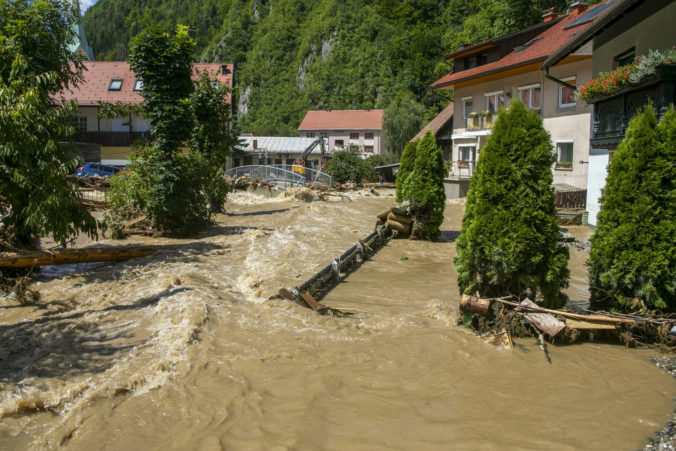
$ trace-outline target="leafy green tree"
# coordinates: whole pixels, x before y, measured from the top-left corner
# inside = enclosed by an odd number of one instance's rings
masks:
[[[164,32],[156,25],[150,25],[135,38],[130,51],[131,67],[144,82],[142,107],[149,121],[154,140],[150,146],[140,148],[138,154],[131,160],[127,176],[111,184],[113,195],[113,216],[123,217],[136,207],[146,214],[156,229],[162,233],[183,235],[193,232],[195,228],[206,224],[210,219],[204,187],[210,171],[208,160],[221,158],[221,151],[218,145],[211,142],[215,132],[210,125],[202,124],[194,127],[190,98],[194,88],[191,77],[192,69],[190,57],[193,45],[186,28],[179,25],[174,35]],[[190,139],[191,133],[201,152],[178,153],[178,148]],[[220,115],[219,107],[206,102],[202,106],[216,108]],[[198,94],[194,102],[201,102],[204,97]],[[201,94],[206,95],[202,86]]]
[[[589,260],[591,293],[591,301],[594,306],[629,311],[644,308],[659,309],[676,312],[676,112],[672,106],[658,124],[652,107],[647,107],[630,121],[624,139],[610,161],[606,183],[600,200],[601,204],[597,226],[591,239],[592,247]]]
[[[435,240],[440,236],[439,228],[443,221],[446,197],[444,187],[444,178],[446,170],[441,149],[437,146],[434,134],[428,131],[422,139],[417,144],[413,169],[405,179],[401,192],[404,202],[408,202],[408,208],[414,218],[412,235],[417,238]]]
[[[408,176],[413,170],[416,157],[417,146],[420,140],[407,143],[407,144],[402,154],[396,180],[396,195],[395,200],[398,202],[403,202],[403,186]]]
[[[407,143],[419,132],[422,127],[425,116],[425,108],[410,95],[403,95],[396,98],[390,105],[386,111],[383,120],[383,133],[388,146],[392,152],[399,154],[402,153]]]
[[[223,210],[229,186],[224,177],[224,173],[227,157],[231,155],[233,147],[238,143],[237,134],[231,125],[232,121],[230,104],[228,100],[228,88],[224,86],[215,86],[207,73],[203,73],[200,78],[190,99],[190,106],[193,118],[193,128],[190,140],[191,148],[200,154],[206,167],[205,174],[204,190],[209,202],[210,212],[219,212]]]
[[[457,256],[454,261],[458,272],[458,284],[461,292],[471,294],[478,293],[483,297],[496,297],[505,295],[528,296],[550,307],[559,308],[565,304],[567,297],[562,291],[568,284],[569,272],[567,267],[568,249],[558,243],[559,231],[555,219],[555,207],[554,194],[551,188],[552,179],[551,166],[554,160],[554,153],[548,132],[543,128],[542,120],[537,114],[528,111],[520,101],[514,99],[509,109],[500,111],[487,143],[481,150],[477,167],[471,179],[461,233],[457,240]]]
[[[192,71],[191,53],[195,43],[190,39],[186,26],[178,26],[175,35],[171,36],[156,25],[151,25],[134,38],[130,52],[129,61],[132,69],[143,82],[143,99],[142,106],[149,121],[154,138],[154,146],[163,153],[164,158],[171,159],[177,148],[189,138],[192,124],[188,99],[194,88],[191,76]]]
[[[79,65],[67,47],[73,38],[71,25],[75,19],[68,3],[56,0],[0,2],[0,201],[9,206],[9,213],[0,224],[0,234],[8,235],[21,245],[31,244],[34,236],[52,234],[55,240],[63,244],[81,232],[96,238],[96,222],[79,202],[77,195],[77,184],[70,176],[76,164],[67,154],[66,148],[59,143],[74,133],[70,123],[70,114],[78,108],[73,102],[54,108],[51,99],[64,87],[77,81],[79,77]]]
[[[326,169],[327,173],[333,177],[339,183],[353,182],[358,184],[362,182],[366,176],[368,171],[368,167],[355,150],[346,150],[344,151],[338,151],[333,153],[327,165]]]

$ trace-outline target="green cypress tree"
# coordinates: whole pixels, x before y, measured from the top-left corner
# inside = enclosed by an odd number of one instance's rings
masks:
[[[445,201],[444,178],[446,171],[441,150],[436,144],[436,138],[429,130],[424,137],[417,143],[416,154],[413,169],[406,178],[403,184],[401,193],[404,200],[409,202],[409,210],[414,216],[413,236],[417,238],[434,240],[438,238],[440,234],[439,228],[444,218]]]
[[[417,146],[420,140],[416,140],[407,144],[402,154],[396,180],[396,195],[395,200],[400,203],[404,200],[402,195],[403,185],[406,179],[413,169],[416,157],[416,152]]]
[[[461,233],[457,241],[457,256],[454,260],[458,271],[458,284],[461,292],[471,294],[478,292],[482,297],[495,297],[507,295],[528,296],[550,307],[557,308],[565,304],[567,297],[560,291],[568,285],[569,272],[567,267],[568,249],[558,244],[559,233],[555,218],[555,199],[551,186],[552,180],[551,165],[555,158],[549,134],[543,127],[542,120],[537,114],[528,111],[520,101],[514,100],[509,109],[500,111],[487,143],[481,150],[477,168],[471,180]]]
[[[645,307],[676,311],[676,112],[672,107],[658,124],[652,107],[646,107],[643,112],[634,117],[630,122],[624,138],[610,162],[606,184],[600,200],[601,204],[597,226],[591,240],[592,244],[589,261],[590,270],[591,300],[593,306],[621,310],[636,310]]]

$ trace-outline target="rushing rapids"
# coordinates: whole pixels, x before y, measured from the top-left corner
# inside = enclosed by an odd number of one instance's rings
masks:
[[[173,245],[153,255],[121,263],[101,265],[71,273],[52,269],[32,286],[43,294],[37,305],[20,306],[8,299],[0,300],[0,446],[4,449],[258,449],[429,449],[451,448],[506,449],[636,449],[661,428],[672,413],[676,382],[649,361],[655,351],[591,343],[548,348],[553,364],[549,364],[531,340],[518,341],[513,352],[486,345],[468,331],[454,326],[459,295],[452,261],[464,207],[449,201],[439,243],[393,240],[321,300],[328,306],[356,311],[349,319],[323,316],[284,300],[267,300],[281,288],[297,286],[373,229],[375,213],[393,205],[393,195],[354,194],[334,202],[306,202],[238,193],[229,198],[227,210],[208,231],[192,239],[131,238],[130,242]],[[572,248],[570,297],[574,303],[587,301],[585,254]]]

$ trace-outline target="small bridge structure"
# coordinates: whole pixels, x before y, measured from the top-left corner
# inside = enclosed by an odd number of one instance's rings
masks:
[[[316,183],[329,186],[334,186],[334,179],[328,174],[298,165],[246,165],[233,168],[225,172],[226,175],[234,179],[246,176],[274,183],[285,188],[296,186],[308,186]]]

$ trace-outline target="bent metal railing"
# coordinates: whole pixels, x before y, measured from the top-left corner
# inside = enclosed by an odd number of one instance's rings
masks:
[[[249,165],[245,166],[240,166],[226,171],[226,175],[235,179],[244,176],[248,176],[255,179],[259,179],[275,183],[286,187],[291,186],[306,186],[314,183],[333,186],[334,182],[332,177],[325,173],[301,166],[297,165]]]

